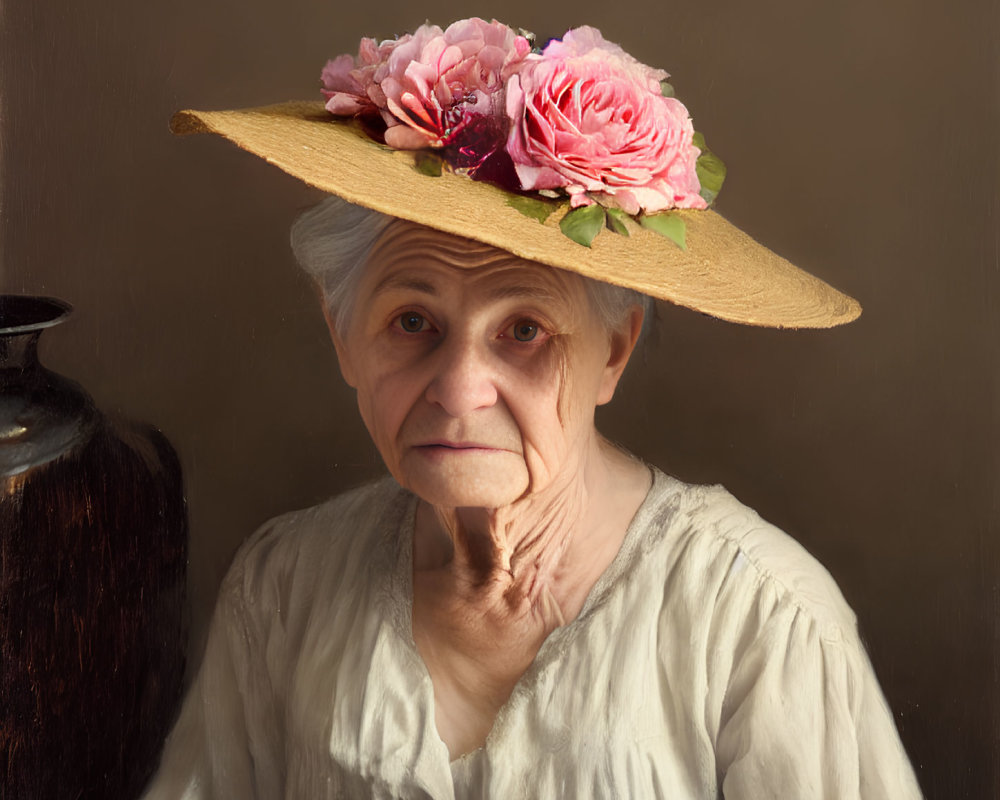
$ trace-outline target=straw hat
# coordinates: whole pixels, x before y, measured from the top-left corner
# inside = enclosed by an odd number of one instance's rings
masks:
[[[415,151],[394,149],[372,138],[357,121],[331,116],[322,101],[289,103],[231,111],[181,111],[171,119],[174,134],[209,133],[220,135],[304,182],[358,205],[500,248],[526,259],[576,272],[584,276],[633,289],[732,322],[779,328],[826,328],[853,321],[861,312],[859,303],[767,249],[712,210],[677,209],[669,212],[683,220],[686,230],[686,248],[626,218],[627,235],[603,229],[586,247],[568,238],[559,227],[564,208],[540,222],[511,205],[512,192],[446,168],[435,176],[415,168]]]

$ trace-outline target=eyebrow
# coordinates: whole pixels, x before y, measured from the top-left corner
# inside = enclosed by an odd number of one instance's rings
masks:
[[[387,276],[375,286],[371,296],[376,297],[384,293],[395,290],[408,290],[430,295],[437,296],[438,292],[433,284],[414,275],[404,273]]]
[[[486,286],[486,294],[489,299],[528,299],[546,304],[556,304],[566,299],[552,287],[539,282],[532,282],[524,284]],[[435,297],[440,294],[434,283],[414,274],[404,272],[387,276],[374,287],[372,297],[397,290],[413,291]]]
[[[493,287],[486,292],[491,299],[528,299],[542,302],[548,304],[556,304],[565,298],[553,291],[551,287],[538,284],[531,285],[513,285]]]

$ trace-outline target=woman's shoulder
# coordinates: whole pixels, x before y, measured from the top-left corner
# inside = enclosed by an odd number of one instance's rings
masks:
[[[412,497],[389,476],[345,492],[315,506],[284,513],[263,524],[239,548],[226,579],[231,588],[251,595],[264,584],[287,584],[293,578],[296,583],[305,586],[322,576],[326,579],[334,578],[337,572],[354,568],[373,557],[386,539],[399,534],[400,525],[412,503]]]
[[[658,472],[651,493],[654,510],[651,520],[661,535],[653,537],[665,549],[664,560],[670,565],[672,579],[683,581],[690,580],[692,590],[716,602],[758,604],[765,598],[775,603],[790,604],[807,613],[818,622],[854,630],[856,618],[828,570],[794,538],[766,520],[722,486],[691,485]]]
[[[713,744],[713,757],[727,797],[786,796],[860,797],[859,790],[867,797],[919,798],[920,793],[858,632],[856,619],[832,576],[803,546],[720,486],[690,486],[664,477],[661,520],[673,530],[662,539],[661,562],[668,565],[660,610],[658,662],[695,702],[687,712]]]

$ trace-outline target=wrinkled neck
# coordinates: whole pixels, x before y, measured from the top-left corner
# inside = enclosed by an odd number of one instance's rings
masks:
[[[436,517],[451,541],[454,554],[463,547],[462,560],[468,565],[471,574],[487,579],[498,574],[507,574],[511,583],[508,591],[536,604],[543,587],[551,587],[559,567],[563,564],[574,537],[580,534],[589,504],[589,494],[584,480],[575,480],[564,486],[554,487],[540,496],[531,495],[508,506],[497,509],[436,509]]]
[[[576,617],[589,590],[617,550],[624,533],[624,525],[609,525],[605,511],[614,481],[614,466],[607,456],[611,446],[596,438],[580,469],[565,474],[540,491],[530,492],[510,505],[495,509],[422,507],[418,517],[419,538],[415,543],[415,571],[446,570],[465,601],[472,605],[502,606],[517,616],[525,614],[542,618],[550,630]]]

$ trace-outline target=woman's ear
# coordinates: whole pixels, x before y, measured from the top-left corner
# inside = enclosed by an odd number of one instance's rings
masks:
[[[601,405],[608,403],[612,399],[618,383],[633,352],[642,329],[644,318],[644,312],[642,306],[634,305],[620,326],[611,332],[610,340],[609,359],[604,369],[596,404]]]
[[[348,350],[342,337],[339,332],[330,312],[324,307],[324,315],[329,332],[336,352],[341,373],[346,383],[352,388],[356,388],[355,375]]]

